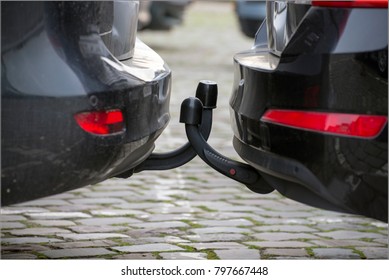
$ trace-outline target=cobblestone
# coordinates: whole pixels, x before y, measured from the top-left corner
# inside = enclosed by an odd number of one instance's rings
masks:
[[[116,250],[122,252],[136,253],[139,252],[158,252],[179,251],[184,251],[184,249],[175,245],[170,244],[166,243],[149,243],[151,244],[139,245],[128,246],[118,247],[114,247],[111,249]]]
[[[102,226],[98,225],[79,225],[75,226],[69,227],[69,229],[76,233],[102,233],[119,232],[124,231],[129,229],[129,227],[127,226],[116,226],[106,225]]]
[[[269,249],[265,249],[263,254],[267,256],[267,258],[284,257],[300,257],[309,258],[309,254],[307,253],[305,249],[298,248],[294,249],[290,249],[286,248],[278,249],[271,248]]]
[[[161,253],[160,255],[163,259],[170,260],[206,260],[207,258],[207,254],[203,253],[194,253],[188,252],[190,253],[184,252],[175,252],[173,253]]]
[[[55,220],[60,219],[64,219],[83,218],[88,218],[92,216],[90,215],[85,213],[79,212],[39,212],[35,213],[27,214],[26,216],[32,219],[53,219]]]
[[[264,248],[298,248],[309,247],[312,245],[311,244],[307,242],[297,241],[292,241],[288,240],[290,241],[262,241],[250,242],[246,242],[246,244],[257,247]]]
[[[388,259],[389,257],[389,253],[387,249],[385,248],[381,248],[363,247],[356,247],[356,250],[361,251],[366,258],[369,259]]]
[[[278,241],[304,239],[308,240],[317,239],[321,238],[312,234],[303,233],[299,233],[279,232],[266,232],[257,234],[250,235],[256,239],[260,240],[269,241]]]
[[[53,235],[61,233],[69,233],[70,231],[65,229],[59,228],[54,228],[56,227],[51,228],[43,227],[42,228],[38,227],[36,228],[30,228],[15,230],[11,230],[10,233],[11,234],[15,236],[42,236]]]
[[[186,236],[184,237],[189,239],[189,240],[201,242],[208,242],[227,241],[243,241],[248,239],[249,238],[247,235],[236,233],[237,234],[231,233],[221,233],[219,234],[211,234],[191,235]]]
[[[197,218],[191,213],[186,213],[182,214],[154,214],[147,217],[147,220],[151,222],[155,222],[172,221],[177,220],[175,221],[184,220],[188,220],[186,221],[192,220],[196,220]]]
[[[132,218],[124,217],[108,217],[106,218],[92,218],[77,220],[76,222],[83,225],[98,226],[113,225],[118,224],[116,225],[129,224],[135,224],[140,223],[143,221]]]
[[[175,244],[188,242],[190,241],[174,236],[166,236],[162,237],[150,237],[140,238],[135,241],[140,244],[151,243],[171,243]]]
[[[34,220],[30,222],[36,225],[47,227],[67,227],[71,226],[76,225],[74,222],[66,220]]]
[[[23,244],[21,245],[30,244],[45,244],[50,245],[50,243],[60,242],[64,240],[61,240],[56,238],[38,237],[13,237],[11,238],[2,238],[1,240],[2,244]]]
[[[5,208],[1,209],[1,215],[13,215],[22,214],[35,213],[49,212],[49,210],[43,208],[31,207],[23,207],[18,205],[11,208]]]
[[[163,209],[171,207],[174,207],[174,205],[170,203],[151,203],[145,202],[143,203],[129,203],[118,205],[116,205],[117,208],[124,209],[131,209],[142,210],[159,209]]]
[[[23,207],[24,206],[55,206],[70,205],[68,204],[70,203],[65,200],[49,199],[42,199],[38,200],[35,200],[20,204],[19,205]]]
[[[255,213],[263,211],[261,208],[252,206],[229,206],[215,207],[210,204],[209,207],[212,210],[217,211],[221,211],[242,212],[246,212]]]
[[[64,258],[77,258],[90,257],[106,255],[112,254],[112,252],[106,249],[102,248],[77,248],[75,249],[62,249],[45,251],[39,252],[42,254],[48,257],[53,259]]]
[[[142,253],[140,254],[137,253],[133,254],[124,254],[113,256],[113,259],[133,260],[143,260],[141,259],[150,260],[157,259],[157,256],[154,255],[150,253]]]
[[[171,228],[182,228],[189,227],[189,225],[185,223],[177,221],[170,221],[166,222],[159,222],[147,223],[133,224],[134,227],[141,228],[145,228],[149,229],[156,228],[160,229]]]
[[[72,242],[56,243],[55,246],[57,248],[65,249],[80,248],[99,247],[105,248],[106,247],[111,247],[117,245],[114,241],[108,240],[89,240],[87,241],[78,241]]]
[[[341,230],[349,230],[353,231],[357,230],[366,231],[368,230],[373,231],[377,231],[377,228],[376,228],[372,226],[363,225],[353,224],[349,224],[342,222],[337,222],[335,223],[328,223],[330,224],[324,223],[316,224],[315,227],[316,228],[320,231],[326,232],[330,231]]]
[[[134,192],[130,191],[126,190],[128,191],[114,191],[106,192],[100,191],[92,192],[85,194],[85,197],[92,198],[116,198],[120,197],[121,198],[132,197],[136,194]]]
[[[284,197],[277,192],[265,195],[253,193],[244,186],[219,174],[208,167],[200,159],[196,158],[185,166],[171,171],[141,172],[128,179],[113,179],[69,192],[1,209],[1,259],[64,258],[149,259],[255,259],[388,259],[388,224],[371,219],[312,208]],[[218,109],[215,110],[212,133],[209,142],[220,152],[238,160],[239,156],[234,151],[231,141],[233,134],[229,124],[229,99],[232,87],[234,69],[232,63],[234,53],[251,48],[253,40],[246,38],[240,33],[233,11],[233,4],[227,1],[212,2],[204,1],[193,1],[185,17],[185,24],[169,32],[141,32],[138,36],[162,56],[173,71],[171,106],[171,122],[156,143],[156,152],[171,151],[187,141],[183,126],[179,121],[179,109],[183,99],[194,94],[198,81],[204,79],[218,81],[219,92]]]
[[[374,239],[373,242],[380,243],[382,245],[387,245],[388,243],[388,238],[377,238],[379,239]]]
[[[364,232],[358,231],[360,232],[353,231],[347,230],[349,231],[338,230],[336,231],[321,233],[316,233],[320,236],[328,237],[331,238],[339,240],[340,239],[364,239],[362,238],[369,239],[380,238],[384,236],[381,234],[374,233],[370,232]]]
[[[2,230],[7,229],[19,229],[27,227],[23,224],[19,222],[1,222],[0,226]]]
[[[190,231],[196,234],[203,234],[222,233],[250,233],[251,231],[251,230],[246,228],[230,227],[206,227],[208,228],[203,228],[191,229]]]
[[[351,240],[343,239],[339,240],[327,239],[321,239],[319,240],[311,240],[312,243],[318,246],[329,247],[343,247],[360,246],[379,247],[383,245],[378,242],[370,241],[369,242],[360,240]],[[387,239],[386,242],[388,241]]]
[[[211,227],[209,226],[222,227],[234,227],[247,226],[251,226],[254,224],[253,223],[245,219],[235,219],[231,220],[224,220],[214,221],[216,220],[198,221],[194,223],[202,226],[206,226]]]
[[[107,210],[94,210],[90,211],[92,215],[97,216],[103,216],[114,217],[119,216],[117,217],[126,216],[136,216],[140,218],[144,218],[149,217],[149,214],[147,212],[136,210],[124,210],[111,209]]]
[[[84,198],[80,199],[74,199],[70,200],[71,203],[76,204],[101,204],[105,205],[114,204],[120,204],[125,203],[125,200],[116,198]]]
[[[6,214],[2,215],[0,213],[0,217],[1,225],[3,225],[3,222],[10,222],[23,221],[27,220],[24,216],[16,215],[4,215]]]
[[[245,249],[224,250],[215,250],[215,252],[219,259],[224,260],[255,260],[260,259],[260,254],[258,250],[250,249],[245,248]]]
[[[162,212],[160,209],[151,209],[150,212],[152,213],[172,214],[189,213],[202,212],[200,209],[188,207],[167,207],[163,209],[162,208]]]
[[[239,249],[243,249],[246,247],[245,246],[239,243],[235,242],[206,242],[202,243],[190,243],[184,244],[184,245],[195,248],[197,250],[217,249],[235,250]]]
[[[104,240],[110,238],[128,238],[128,236],[123,234],[113,233],[88,233],[82,234],[69,233],[65,234],[58,234],[56,235],[65,239],[74,240],[93,240],[100,239]]]
[[[253,228],[255,230],[261,232],[317,232],[317,230],[313,228],[307,226],[295,225],[274,225],[270,226],[261,226]]]
[[[37,259],[37,256],[33,254],[29,254],[23,253],[20,254],[17,253],[13,254],[9,254],[7,255],[7,259],[15,259],[22,260]]]
[[[315,256],[315,257],[323,259],[360,259],[360,255],[356,253],[351,249],[337,248],[314,248],[312,250]]]

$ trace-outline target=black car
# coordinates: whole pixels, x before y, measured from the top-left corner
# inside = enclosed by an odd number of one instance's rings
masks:
[[[154,143],[168,123],[171,76],[170,70],[158,55],[136,38],[138,6],[139,1],[92,2],[88,1],[38,2],[3,2],[1,6],[1,143],[2,160],[1,181],[1,202],[3,206],[65,191],[104,180],[132,169],[144,161],[154,149]]]
[[[257,34],[254,47],[235,56],[235,79],[230,104],[232,124],[235,137],[233,143],[238,154],[261,174],[267,184],[285,196],[300,202],[326,209],[363,215],[384,221],[388,221],[388,82],[387,69],[388,35],[388,1],[366,1],[268,1],[267,6],[267,18]]]

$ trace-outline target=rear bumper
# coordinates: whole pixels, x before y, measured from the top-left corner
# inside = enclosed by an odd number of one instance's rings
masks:
[[[240,156],[252,166],[257,169],[267,182],[285,196],[308,205],[334,211],[362,215],[387,222],[388,218],[387,197],[387,193],[384,188],[379,188],[385,185],[386,176],[362,176],[359,178],[354,177],[350,170],[338,170],[334,177],[330,180],[323,182],[318,176],[319,174],[297,160],[278,155],[249,145],[241,141],[235,137],[233,143],[235,149]],[[330,172],[334,171],[323,166],[324,172]],[[336,175],[342,174],[349,180],[344,180],[344,176],[340,178]]]
[[[266,36],[257,35],[257,48],[235,55],[235,77],[232,95],[230,101],[232,127],[235,135],[234,146],[241,157],[255,167],[273,187],[288,197],[313,206],[367,216],[386,221],[388,216],[387,145],[387,125],[380,134],[372,139],[366,139],[327,134],[260,121],[266,110],[273,109],[318,112],[328,112],[387,116],[388,112],[387,78],[382,73],[374,60],[375,54],[382,50],[381,41],[375,49],[375,40],[371,40],[369,46],[360,44],[358,52],[354,46],[347,46],[347,32],[354,32],[355,20],[349,24],[346,17],[342,22],[345,32],[343,37],[329,39],[325,35],[326,29],[320,25],[311,25],[309,21],[301,23],[303,30],[298,29],[280,56],[275,56],[266,48],[267,42],[263,41]],[[325,19],[326,11],[312,8],[312,14],[308,14],[305,19]],[[306,43],[306,30],[317,32],[316,45]],[[355,16],[364,14],[362,10],[351,14]],[[323,17],[314,17],[315,13],[320,13]]]

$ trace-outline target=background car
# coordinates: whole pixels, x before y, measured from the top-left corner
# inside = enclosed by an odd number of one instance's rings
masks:
[[[235,55],[235,79],[230,104],[234,136],[234,146],[239,155],[260,172],[269,185],[287,197],[319,208],[363,215],[388,222],[388,132],[387,127],[388,105],[388,88],[387,63],[372,63],[373,59],[358,59],[362,56],[368,58],[387,57],[388,35],[387,1],[313,1],[304,4],[280,1],[269,1],[267,5],[267,19],[257,34],[253,49]]]
[[[1,2],[1,48],[2,64],[1,105],[2,162],[1,185],[1,204],[6,205],[54,194],[101,181],[130,170],[145,160],[153,150],[155,141],[168,123],[171,76],[169,68],[157,54],[136,38],[138,6],[139,1],[92,2],[88,1],[66,2]]]
[[[235,11],[238,18],[241,31],[248,37],[254,38],[257,31],[263,21],[266,17],[266,1],[253,1],[237,0],[235,3]]]
[[[140,10],[138,28],[140,30],[148,29],[155,30],[170,30],[174,27],[178,25],[182,24],[185,11],[186,7],[190,4],[191,0],[161,1],[153,1],[142,0],[140,3]]]

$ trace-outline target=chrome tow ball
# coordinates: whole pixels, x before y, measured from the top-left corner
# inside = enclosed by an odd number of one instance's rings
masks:
[[[180,116],[180,122],[185,124],[186,135],[192,148],[202,160],[215,170],[222,174],[247,186],[251,190],[258,193],[266,194],[271,192],[274,190],[261,176],[254,168],[249,165],[230,159],[220,154],[207,143],[207,140],[201,130],[201,128],[208,119],[204,119],[204,113],[209,107],[216,108],[216,99],[209,100],[206,98],[201,98],[205,101],[205,105],[198,97],[189,97],[182,102]],[[209,81],[202,81],[204,89],[205,95],[208,96],[205,91],[217,92],[217,84]]]

